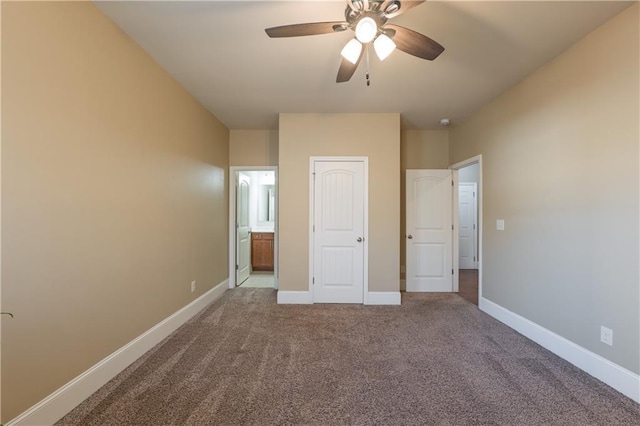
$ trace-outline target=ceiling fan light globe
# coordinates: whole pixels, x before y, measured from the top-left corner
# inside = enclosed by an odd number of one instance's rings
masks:
[[[379,35],[374,42],[374,49],[379,59],[382,61],[388,57],[395,49],[396,45],[393,40],[384,34]]]
[[[372,41],[375,37],[377,33],[377,25],[374,19],[370,17],[366,16],[361,19],[357,24],[355,30],[356,38],[362,43],[368,43]]]
[[[340,54],[347,60],[353,64],[356,64],[360,56],[363,46],[358,40],[352,39],[345,45]]]

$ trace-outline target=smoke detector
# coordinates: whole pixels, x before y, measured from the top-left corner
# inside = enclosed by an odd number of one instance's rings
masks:
[[[445,127],[449,125],[451,121],[447,118],[443,118],[441,119],[440,120],[440,125]]]

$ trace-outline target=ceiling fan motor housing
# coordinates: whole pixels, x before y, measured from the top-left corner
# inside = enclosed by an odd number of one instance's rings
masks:
[[[378,30],[387,22],[388,18],[383,12],[380,12],[375,9],[363,10],[354,10],[348,5],[345,10],[345,18],[349,25],[351,29],[355,29],[355,27],[361,19],[365,17],[369,17],[373,19],[376,23]]]

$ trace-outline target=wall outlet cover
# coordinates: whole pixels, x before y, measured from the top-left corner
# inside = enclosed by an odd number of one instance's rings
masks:
[[[612,343],[613,335],[613,331],[607,327],[601,326],[601,334],[600,341],[610,346],[612,346],[613,342]]]

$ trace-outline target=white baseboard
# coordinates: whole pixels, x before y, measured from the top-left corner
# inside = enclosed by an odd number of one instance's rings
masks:
[[[52,425],[127,367],[199,312],[209,304],[221,296],[228,289],[228,280],[225,280],[189,304],[165,319],[96,364],[69,382],[17,417],[7,423],[7,426],[38,425]]]
[[[519,315],[514,313],[487,299],[481,297],[479,307],[483,311],[517,331],[562,358],[630,398],[636,402],[640,403],[640,376],[586,349]]]
[[[365,305],[401,305],[401,295],[399,291],[397,292],[368,292],[365,301]]]
[[[286,291],[278,290],[277,295],[277,304],[313,304],[312,296],[310,291]]]
[[[279,290],[277,294],[277,304],[313,304],[312,295],[310,291],[285,291]],[[401,301],[400,292],[367,292],[364,304],[367,305],[400,305]]]

